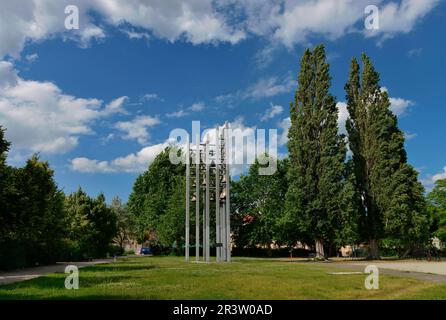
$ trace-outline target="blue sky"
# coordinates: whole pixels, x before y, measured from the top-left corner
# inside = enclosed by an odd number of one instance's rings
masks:
[[[21,166],[32,153],[37,152],[54,167],[57,183],[68,193],[80,186],[93,195],[104,192],[109,202],[115,194],[126,200],[135,179],[165,145],[170,131],[175,128],[191,129],[191,120],[200,120],[202,127],[211,127],[229,121],[242,128],[277,128],[280,135],[286,132],[289,102],[293,99],[300,57],[304,49],[319,43],[325,43],[333,79],[332,92],[340,103],[340,124],[346,116],[343,106],[345,85],[351,56],[359,57],[363,51],[370,55],[392,100],[392,108],[398,114],[400,126],[408,136],[406,144],[410,163],[420,171],[420,178],[428,189],[435,179],[446,177],[445,119],[446,81],[444,77],[446,41],[442,34],[446,29],[446,3],[439,0],[365,1],[312,0],[286,1],[221,1],[217,3],[205,0],[181,1],[121,1],[117,0],[71,1],[29,0],[18,4],[2,2],[0,17],[0,124],[7,127],[7,137],[13,144],[9,157],[9,164]],[[380,10],[380,28],[374,31],[364,30],[364,7],[374,3]],[[64,7],[74,3],[80,10],[80,30],[65,30],[64,25]],[[281,144],[279,152],[286,153],[286,144]]]

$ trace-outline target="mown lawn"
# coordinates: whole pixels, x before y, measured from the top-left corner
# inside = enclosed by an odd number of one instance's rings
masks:
[[[67,290],[64,286],[65,274],[54,274],[14,284],[0,286],[0,299],[446,299],[446,286],[422,281],[416,279],[385,275],[380,275],[380,290],[366,290],[364,286],[365,274],[331,275],[330,272],[346,271],[329,264],[316,264],[309,262],[291,262],[263,259],[236,258],[230,264],[220,264],[186,263],[182,258],[170,257],[140,257],[138,258],[122,258],[114,263],[93,266],[80,269],[79,290]]]

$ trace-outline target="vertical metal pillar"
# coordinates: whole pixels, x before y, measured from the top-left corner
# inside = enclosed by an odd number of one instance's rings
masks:
[[[230,168],[229,163],[230,165],[231,154],[229,154],[230,149],[229,148],[230,145],[229,140],[229,135],[228,131],[229,127],[227,123],[225,126],[225,148],[226,170],[226,213],[225,211],[226,219],[225,223],[226,239],[226,261],[229,262],[231,261],[231,247],[230,226]]]
[[[206,253],[205,251],[206,258],[206,262],[210,262],[210,185],[209,187],[210,181],[210,164],[209,141],[206,141],[205,148],[205,158],[206,186],[205,202],[206,224]]]
[[[196,209],[196,215],[195,220],[196,218],[195,243],[195,259],[198,263],[200,254],[200,221],[200,182],[199,178],[200,174],[200,138],[198,134],[196,137],[196,145],[195,164],[196,168],[195,179],[195,183],[196,189],[195,187]]]
[[[216,148],[215,155],[216,155],[215,168],[215,200],[216,208],[215,206],[216,224],[216,262],[220,262],[221,251],[220,242],[221,244],[220,233],[220,157],[220,137],[219,128],[217,125],[216,130],[216,140],[215,144]]]
[[[222,138],[221,143],[220,149],[219,151],[222,157],[221,161],[222,175],[223,177],[222,182],[223,180],[222,189],[223,187],[222,193],[222,197],[218,200],[221,202],[220,207],[221,207],[220,212],[220,234],[222,246],[221,249],[221,260],[226,262],[226,252],[227,254],[226,244],[225,211],[226,213],[225,206],[225,192],[226,174],[225,176],[226,168],[226,161],[227,156],[225,152],[226,148],[225,133],[225,128],[223,128]]]
[[[202,257],[203,261],[206,261],[206,217],[205,206],[203,206],[202,215],[203,215],[202,224],[202,239],[203,237],[202,244]],[[203,199],[205,199],[205,192],[203,189]],[[205,200],[204,201],[205,203]]]
[[[227,254],[226,245],[226,241],[225,222],[225,202],[222,202],[220,213],[221,234],[221,240],[222,244],[221,251],[221,259],[222,261],[226,261],[226,252]]]
[[[186,149],[186,203],[186,211],[185,232],[185,260],[189,262],[189,243],[190,227],[189,222],[190,224],[190,148],[189,139],[187,136]]]

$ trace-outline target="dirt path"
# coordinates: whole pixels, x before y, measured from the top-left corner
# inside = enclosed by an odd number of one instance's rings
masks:
[[[0,272],[0,285],[13,283],[30,279],[53,273],[64,273],[66,265],[74,265],[80,268],[87,266],[98,264],[108,263],[114,260],[112,259],[98,259],[93,261],[83,262],[63,262],[53,265],[21,269],[12,271],[4,272]]]

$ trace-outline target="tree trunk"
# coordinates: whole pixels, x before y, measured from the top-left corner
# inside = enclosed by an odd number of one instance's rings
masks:
[[[369,244],[367,260],[379,260],[380,258],[378,250],[378,240],[376,239],[371,239],[369,240]]]
[[[316,252],[316,259],[325,259],[324,249],[323,244],[323,240],[321,239],[317,239],[315,240]]]

